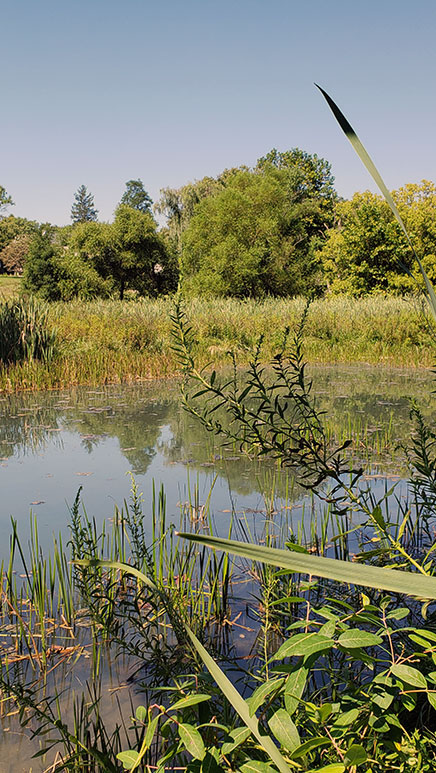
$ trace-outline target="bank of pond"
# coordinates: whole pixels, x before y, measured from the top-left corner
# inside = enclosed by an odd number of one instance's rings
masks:
[[[173,347],[171,314],[174,308],[173,299],[123,301],[99,301],[41,304],[34,300],[7,301],[0,316],[0,392],[60,388],[71,386],[131,382],[179,374],[179,365]],[[355,299],[339,295],[313,301],[307,317],[305,339],[305,355],[308,361],[323,363],[363,363],[416,367],[431,367],[434,361],[433,350],[434,340],[420,300],[413,297],[406,298],[386,297],[381,295]],[[228,360],[228,351],[234,351],[240,364],[246,364],[262,335],[263,339],[262,356],[267,363],[280,347],[283,328],[297,324],[305,305],[305,299],[269,299],[262,301],[226,299],[185,301],[185,309],[194,333],[196,358],[203,364],[224,365]]]

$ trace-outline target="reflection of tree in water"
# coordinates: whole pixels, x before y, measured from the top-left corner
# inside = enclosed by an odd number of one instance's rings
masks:
[[[4,459],[16,454],[38,453],[49,443],[62,443],[60,429],[80,433],[82,446],[89,454],[106,438],[117,438],[122,452],[135,474],[144,474],[158,451],[170,464],[185,463],[202,473],[210,466],[227,479],[232,490],[242,495],[257,491],[266,491],[275,467],[265,460],[253,461],[237,448],[221,447],[218,439],[207,433],[195,419],[184,411],[180,404],[178,383],[172,382],[154,382],[149,384],[103,387],[99,389],[79,388],[64,391],[3,396],[0,400],[0,454]],[[350,418],[362,417],[362,425],[387,426],[393,413],[395,417],[395,441],[400,442],[410,436],[409,395],[418,398],[426,417],[432,418],[431,390],[433,386],[430,374],[424,371],[415,372],[364,367],[323,366],[312,369],[314,388],[319,408],[326,411],[326,423],[339,437],[348,434]],[[301,496],[302,491],[291,476],[280,475],[277,482],[277,494],[283,497],[286,489],[294,490],[292,498]],[[223,423],[227,417],[219,416]]]
[[[24,455],[41,452],[50,443],[55,443],[62,448],[62,443],[59,433],[59,411],[55,408],[50,400],[46,404],[46,395],[25,394],[23,395],[7,395],[0,398],[0,456],[4,459],[9,458],[14,455]]]

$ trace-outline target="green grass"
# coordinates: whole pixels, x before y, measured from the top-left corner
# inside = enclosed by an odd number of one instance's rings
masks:
[[[0,275],[0,300],[15,300],[19,295],[21,291],[21,287],[22,279],[18,276]]]
[[[51,304],[47,321],[57,334],[57,353],[49,365],[39,362],[23,363],[0,369],[0,391],[59,388],[75,385],[129,382],[177,375],[178,367],[172,348],[170,313],[172,301],[143,299],[137,302],[103,301],[61,303]],[[363,363],[430,368],[434,362],[434,341],[422,312],[422,304],[417,300],[378,296],[356,299],[338,296],[315,301],[310,308],[305,335],[305,356],[309,362],[330,363]],[[186,311],[194,332],[197,359],[203,364],[224,365],[229,349],[236,349],[239,363],[245,364],[260,335],[264,335],[264,358],[267,362],[279,347],[283,329],[296,324],[304,306],[303,299],[268,299],[264,301],[226,299],[206,300],[197,299],[186,303]]]

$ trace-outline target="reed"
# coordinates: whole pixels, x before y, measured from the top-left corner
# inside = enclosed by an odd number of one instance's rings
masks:
[[[49,363],[35,358],[0,366],[0,391],[12,391],[61,388],[81,384],[96,385],[106,383],[132,382],[176,375],[180,372],[172,347],[170,314],[171,300],[142,299],[134,302],[106,301],[55,303],[46,308],[46,323],[49,337],[56,333],[56,346]],[[305,356],[309,362],[328,363],[354,363],[361,362],[399,366],[430,367],[434,359],[434,340],[417,299],[376,296],[358,299],[337,296],[314,301],[307,321],[305,341]],[[225,299],[208,300],[194,299],[185,305],[195,334],[195,355],[199,364],[204,365],[212,361],[218,366],[228,363],[228,350],[235,350],[241,365],[247,363],[260,335],[264,336],[263,358],[268,362],[280,344],[280,331],[284,326],[296,324],[304,304],[303,299],[268,299],[264,301]]]

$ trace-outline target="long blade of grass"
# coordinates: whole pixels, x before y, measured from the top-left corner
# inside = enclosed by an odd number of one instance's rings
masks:
[[[432,285],[414,248],[406,228],[393,198],[374,163],[354,130],[340,109],[326,91],[317,84],[315,84],[324,97],[340,126],[359,157],[379,188],[396,219],[416,259],[427,290],[427,301],[434,319],[436,320],[436,295]]]
[[[273,762],[282,773],[291,773],[290,767],[271,738],[263,733],[255,716],[250,716],[248,705],[225,674],[203,646],[187,624],[181,621],[190,640],[208,670],[229,702],[235,710]],[[73,563],[82,566],[105,566],[109,568],[116,569],[136,577],[149,587],[161,595],[159,587],[143,573],[135,568],[120,562],[97,560],[78,560]]]
[[[321,557],[275,548],[271,548],[249,543],[209,536],[180,533],[180,537],[201,544],[226,551],[253,561],[258,561],[298,573],[312,575],[350,584],[369,587],[428,599],[436,599],[436,577],[393,569],[376,567],[335,559]]]

